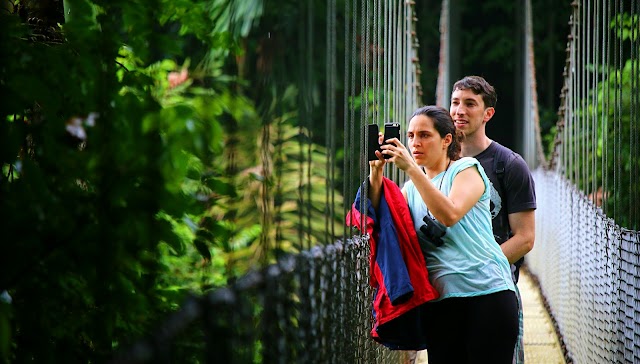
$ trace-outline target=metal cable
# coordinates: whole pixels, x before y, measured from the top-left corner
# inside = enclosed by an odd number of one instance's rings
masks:
[[[621,91],[622,91],[620,87],[616,87],[614,94],[614,120],[613,135],[617,146],[621,145],[622,136],[621,133],[621,106],[622,108]],[[622,66],[623,50],[623,46],[622,42],[619,38],[622,34],[622,29],[619,21],[615,21],[615,27],[614,25],[616,45],[615,48],[618,52],[616,54],[615,61],[616,69],[620,70]],[[621,174],[620,151],[616,148],[614,148],[614,156],[613,182],[615,191],[620,191],[622,187],[621,184]],[[619,208],[619,203],[617,198],[614,199],[613,212],[613,217],[615,221],[619,216],[618,210]],[[618,0],[615,0],[616,8],[616,16],[620,16],[622,12],[622,2]],[[617,75],[616,77],[616,82],[619,82]]]
[[[609,72],[611,65],[611,31],[607,20],[611,18],[610,2],[607,0],[603,0],[604,17],[603,22],[603,34],[606,34],[606,44],[605,49],[606,53],[604,72],[605,82],[603,116],[603,151],[604,157],[601,165],[602,171],[603,181],[602,185],[603,193],[602,207],[605,214],[608,214],[609,210],[607,200],[607,191],[610,191],[609,182],[609,176],[606,168],[609,164],[609,141],[610,141],[608,120],[609,118],[609,111],[611,106],[610,101],[610,72]]]
[[[312,118],[307,116],[305,122],[308,135],[306,143],[307,149],[306,162],[307,166],[306,183],[306,188],[307,200],[305,205],[306,209],[306,249],[311,248],[313,240],[312,235],[312,227],[311,223],[313,206],[312,205],[312,179],[313,163],[312,159],[313,153]],[[307,18],[307,67],[308,85],[311,87],[314,83],[313,74],[314,76],[314,57],[313,53],[314,35],[314,21],[313,12],[314,0],[308,0],[307,10],[306,14]],[[310,89],[307,93],[309,98],[308,100],[309,116],[313,115],[313,100]]]
[[[593,47],[594,49],[594,79],[592,89],[591,103],[593,108],[591,122],[592,137],[591,138],[592,157],[591,164],[591,185],[589,189],[594,196],[591,202],[596,203],[595,199],[600,183],[598,176],[597,160],[598,161],[597,149],[598,138],[601,137],[601,132],[598,126],[598,94],[597,90],[601,89],[604,85],[600,82],[600,78],[603,72],[601,69],[600,53],[604,48],[601,41],[600,30],[601,17],[600,14],[600,0],[596,0],[594,7],[594,24],[593,26],[594,34],[593,38],[595,43]]]
[[[631,1],[630,62],[631,62],[630,79],[631,83],[630,104],[630,152],[632,156],[640,156],[640,140],[638,124],[638,119],[639,115],[638,110],[640,106],[640,89],[639,85],[640,71],[640,13],[637,1]],[[638,201],[640,196],[638,192],[638,185],[640,182],[640,164],[637,158],[631,158],[630,163],[630,172],[629,191],[630,201]],[[640,229],[640,208],[637,203],[631,203],[630,208],[629,227],[636,230]]]
[[[369,144],[369,137],[367,132],[363,129],[368,122],[366,118],[368,110],[367,93],[367,78],[368,74],[366,70],[368,62],[368,21],[366,20],[368,12],[368,0],[361,0],[361,29],[360,56],[359,58],[361,63],[360,72],[360,122],[359,126],[361,130],[360,145],[366,148]],[[360,170],[359,171],[360,181],[367,175],[365,163],[359,163]],[[368,196],[368,183],[364,183],[362,191],[364,196]],[[360,226],[365,226],[366,217],[366,213],[361,215]],[[361,199],[360,211],[366,211],[365,207],[366,199]],[[366,154],[361,153],[361,160],[366,160]]]
[[[350,63],[349,70],[349,77],[345,76],[348,80],[349,88],[349,101],[345,103],[348,105],[349,121],[345,128],[348,129],[348,139],[349,143],[345,145],[345,151],[349,151],[350,160],[360,160],[366,151],[359,153],[361,154],[352,153],[352,146],[356,144],[356,135],[355,128],[359,125],[356,121],[355,114],[355,106],[354,102],[356,95],[356,81],[357,49],[357,0],[351,0],[346,0],[346,7],[347,11],[346,16],[353,20],[351,23],[351,33],[348,42],[344,48],[350,48],[349,57],[345,56],[345,65]],[[348,163],[348,168],[349,172],[348,176],[349,182],[347,190],[343,191],[343,195],[348,198],[349,195],[354,193],[355,187],[351,178],[355,173],[354,163]],[[345,211],[349,211],[351,203],[345,205]],[[353,15],[350,16],[349,9],[353,9]],[[348,6],[353,1],[354,1],[353,7]],[[348,238],[346,233],[343,240]]]
[[[380,73],[378,69],[380,64],[379,59],[379,49],[380,45],[379,38],[379,29],[380,23],[378,18],[379,16],[379,0],[373,0],[372,10],[373,14],[373,40],[370,45],[371,51],[373,53],[372,58],[372,65],[371,69],[373,73],[372,80],[371,95],[372,93],[372,123],[380,125],[379,110],[379,100],[380,96],[379,89],[379,77]]]
[[[327,156],[325,166],[326,173],[325,180],[326,187],[325,192],[325,222],[324,243],[327,244],[336,237],[334,226],[335,202],[335,150],[336,111],[335,96],[336,89],[335,85],[336,71],[337,67],[336,62],[337,30],[336,23],[336,0],[329,0],[327,12],[326,31],[327,42],[326,51],[326,70],[325,75],[326,79],[325,118],[325,143]]]
[[[391,47],[392,41],[391,37],[392,31],[392,21],[391,0],[384,0],[385,27],[384,60],[385,67],[384,76],[384,96],[385,100],[384,105],[384,117],[385,121],[391,121],[391,76],[392,56]]]
[[[585,182],[588,180],[587,173],[588,149],[587,140],[588,131],[587,124],[587,119],[589,111],[588,106],[589,71],[587,67],[581,67],[580,78],[578,79],[580,94],[579,98],[580,102],[580,117],[578,131],[579,138],[578,139],[579,147],[578,154],[580,165],[578,166],[580,173],[578,177],[579,185],[585,191],[587,187]],[[589,56],[591,50],[589,42],[590,16],[588,16],[589,6],[589,0],[585,0],[580,8],[581,18],[581,31],[580,39],[581,48],[578,53],[580,59],[578,64],[585,65],[591,61]]]

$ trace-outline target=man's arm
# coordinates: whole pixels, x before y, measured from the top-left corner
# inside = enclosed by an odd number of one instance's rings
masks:
[[[508,216],[509,222],[513,236],[502,244],[500,245],[503,252],[512,265],[530,251],[531,251],[534,245],[535,235],[535,210],[529,210],[510,214]]]

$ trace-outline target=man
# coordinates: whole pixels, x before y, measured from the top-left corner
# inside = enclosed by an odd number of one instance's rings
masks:
[[[456,82],[452,89],[450,113],[457,129],[464,133],[461,155],[475,157],[480,162],[493,185],[491,195],[491,210],[494,235],[502,250],[512,266],[513,278],[517,284],[519,274],[519,269],[525,255],[533,248],[535,235],[535,216],[536,202],[534,182],[527,164],[520,155],[492,140],[486,134],[486,125],[495,113],[497,97],[494,87],[483,78],[478,76],[467,76]],[[520,363],[524,361],[522,337],[522,307],[519,292],[517,294],[519,303],[520,329],[519,339],[514,354],[514,363]]]

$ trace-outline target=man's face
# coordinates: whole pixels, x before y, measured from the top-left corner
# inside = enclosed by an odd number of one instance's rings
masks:
[[[451,99],[450,114],[455,123],[456,129],[460,130],[468,137],[474,134],[479,129],[493,116],[494,110],[492,107],[485,109],[484,101],[480,95],[476,95],[472,90],[468,89],[463,90],[457,89],[452,94]]]

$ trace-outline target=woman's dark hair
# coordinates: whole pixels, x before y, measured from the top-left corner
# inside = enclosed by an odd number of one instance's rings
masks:
[[[454,161],[460,159],[461,145],[462,138],[464,137],[462,132],[457,130],[451,117],[448,111],[442,107],[431,105],[421,107],[414,111],[412,118],[418,115],[423,115],[429,118],[433,121],[434,127],[443,139],[448,134],[452,134],[452,141],[447,150],[447,157]]]

